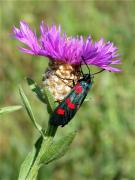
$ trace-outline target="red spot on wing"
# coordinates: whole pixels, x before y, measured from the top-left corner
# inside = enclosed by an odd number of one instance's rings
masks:
[[[75,109],[75,104],[72,103],[70,99],[71,98],[68,98],[65,100],[67,104],[70,109]]]
[[[71,109],[75,109],[75,104],[71,103],[69,105],[68,103],[68,107]]]
[[[74,86],[73,90],[74,89],[77,94],[83,93],[82,92],[82,87],[80,83],[78,83]]]
[[[60,115],[64,115],[65,112],[64,109],[60,108],[58,108],[56,112],[56,113]]]

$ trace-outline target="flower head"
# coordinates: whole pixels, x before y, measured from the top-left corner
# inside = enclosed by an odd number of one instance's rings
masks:
[[[85,63],[90,65],[94,65],[103,69],[116,72],[121,71],[117,68],[111,66],[120,63],[119,57],[119,54],[117,54],[117,48],[110,42],[105,43],[103,37],[98,41],[94,43],[90,36],[85,39],[81,36],[71,37],[67,37],[66,33],[61,34],[61,28],[59,25],[58,29],[54,24],[50,27],[46,25],[42,22],[40,26],[40,30],[41,36],[38,38],[35,31],[32,31],[27,23],[21,20],[19,29],[15,27],[13,29],[13,33],[16,39],[17,39],[23,43],[28,47],[26,48],[19,47],[22,52],[34,55],[44,56],[49,58],[49,66],[45,72],[43,76],[43,84],[48,87],[51,92],[54,96],[57,101],[60,101],[70,92],[73,85],[73,80],[75,83],[81,78],[80,65]],[[82,59],[82,55],[85,60],[85,62]]]
[[[24,43],[29,48],[25,48],[19,47],[22,52],[31,54],[35,55],[39,55],[49,57],[49,59],[56,61],[60,61],[67,64],[71,64],[78,65],[83,64],[82,59],[82,55],[86,61],[87,65],[94,65],[109,71],[116,71],[114,72],[121,71],[117,68],[112,67],[112,65],[121,63],[120,62],[120,60],[116,58],[120,57],[117,53],[117,48],[110,42],[105,43],[103,38],[102,38],[98,41],[94,43],[92,41],[90,37],[88,37],[85,41],[82,36],[78,37],[67,37],[66,33],[61,34],[61,29],[60,25],[58,28],[54,25],[52,25],[52,27],[45,26],[43,22],[41,23],[40,28],[41,36],[42,37],[38,38],[35,31],[34,32],[32,31],[27,23],[21,20],[20,25],[20,29],[19,29],[15,27],[13,29],[14,36],[20,41]]]

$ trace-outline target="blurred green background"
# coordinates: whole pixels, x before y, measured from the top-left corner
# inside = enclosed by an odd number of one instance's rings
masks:
[[[119,49],[119,53],[122,55],[123,63],[120,67],[124,71],[121,73],[111,73],[105,72],[99,75],[94,78],[94,85],[90,94],[90,100],[84,103],[82,107],[74,119],[64,128],[59,128],[57,134],[57,138],[77,128],[78,133],[67,154],[59,160],[43,167],[39,172],[38,180],[66,180],[70,179],[87,180],[135,180],[135,79],[134,81],[135,72],[135,1],[58,1],[35,1],[12,1],[14,0],[4,1],[0,0],[0,5],[0,95],[0,107],[19,104],[21,103],[18,91],[18,85],[22,84],[25,91],[31,102],[36,116],[41,124],[46,127],[48,115],[45,108],[34,96],[29,89],[25,81],[25,76],[30,76],[41,84],[42,75],[48,63],[48,59],[43,57],[35,57],[19,52],[17,46],[21,44],[10,36],[11,34],[13,25],[19,26],[19,21],[24,20],[29,23],[32,28],[36,28],[39,35],[39,25],[43,19],[49,26],[53,23],[57,25],[61,24],[63,32],[67,32],[68,35],[80,35],[87,36],[91,34],[94,40],[99,40],[100,37],[104,37],[106,41],[112,40]],[[20,165],[36,140],[38,134],[30,122],[25,110],[22,110],[8,115],[4,115],[0,116],[0,180],[17,180]]]

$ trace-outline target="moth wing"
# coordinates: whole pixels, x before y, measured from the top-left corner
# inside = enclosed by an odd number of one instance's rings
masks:
[[[53,125],[60,126],[58,125],[64,126],[73,118],[79,108],[83,102],[87,94],[86,91],[84,91],[80,94],[77,95],[73,89],[68,95],[58,106],[54,111],[50,119],[50,123]],[[69,98],[72,102],[72,103],[74,106],[74,108],[73,109],[69,107],[67,103],[66,104],[66,100]]]
[[[67,102],[66,104],[66,99],[69,98],[74,97],[75,92],[74,91],[73,89],[68,95],[56,108],[53,113],[50,119],[50,123],[53,125],[59,126],[60,125],[64,126],[65,125],[71,120],[77,110],[76,104],[75,103],[75,108],[73,109],[69,108]]]

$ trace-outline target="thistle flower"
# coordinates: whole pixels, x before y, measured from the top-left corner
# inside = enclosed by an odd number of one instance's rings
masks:
[[[85,39],[81,36],[71,37],[67,37],[66,33],[61,34],[61,28],[59,25],[58,29],[54,24],[50,27],[46,25],[42,22],[40,26],[41,37],[39,39],[36,34],[36,31],[32,31],[27,23],[21,20],[20,25],[20,29],[13,27],[14,37],[29,47],[27,48],[18,47],[22,52],[34,55],[44,56],[49,58],[49,65],[43,76],[43,84],[48,87],[54,96],[57,101],[60,101],[70,92],[73,80],[76,82],[80,79],[81,75],[80,70],[80,65],[85,64],[82,61],[82,55],[88,65],[94,65],[105,70],[115,72],[121,71],[117,68],[111,66],[115,64],[120,64],[119,54],[117,54],[117,48],[110,42],[105,43],[103,38],[96,42],[92,42],[92,40],[90,36]]]

